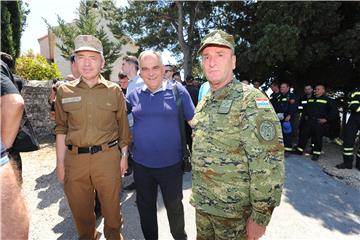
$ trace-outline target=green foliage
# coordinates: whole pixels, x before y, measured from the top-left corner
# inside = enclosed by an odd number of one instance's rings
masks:
[[[62,78],[60,73],[56,64],[53,63],[49,64],[44,56],[40,55],[33,56],[31,49],[27,55],[16,59],[16,74],[20,76],[26,80],[45,80],[58,79]]]
[[[227,13],[222,10],[225,5],[227,6],[234,3],[229,3],[209,1],[148,1],[144,2],[136,1],[131,1],[128,6],[120,8],[112,18],[116,20],[111,22],[110,26],[113,32],[120,35],[126,34],[136,41],[137,45],[145,49],[152,49],[162,51],[166,49],[172,52],[177,59],[184,68],[186,75],[191,74],[193,65],[198,64],[197,53],[200,43],[201,38],[212,29],[218,26],[217,21],[219,19],[218,14]],[[236,5],[243,5],[242,1],[233,4]],[[219,9],[216,13],[212,9]]]
[[[15,58],[19,56],[21,47],[20,46],[21,35],[24,30],[26,26],[26,18],[30,11],[27,8],[27,4],[25,4],[21,1],[1,1],[1,50],[9,54]]]
[[[13,56],[15,56],[16,53],[13,38],[13,32],[11,22],[11,14],[8,9],[7,6],[6,2],[1,2],[1,50]]]
[[[273,77],[279,81],[287,81],[300,88],[306,84],[324,83],[329,88],[347,91],[360,83],[360,58],[358,54],[360,47],[360,18],[359,14],[360,8],[360,2],[272,2],[259,2],[253,5],[253,11],[248,10],[247,15],[252,20],[248,26],[249,30],[243,37],[243,42],[237,47],[237,74],[249,78],[263,80]]]
[[[44,18],[44,20],[48,26],[48,27],[63,43],[56,46],[61,50],[61,55],[68,60],[73,53],[74,47],[74,39],[81,34],[88,34],[96,36],[102,43],[103,47],[103,52],[106,63],[103,72],[105,78],[111,74],[112,65],[120,55],[121,45],[121,41],[115,42],[110,41],[102,27],[103,25],[101,17],[112,12],[116,8],[113,1],[107,0],[99,2],[94,0],[90,1],[81,0],[78,10],[78,15],[79,19],[72,23],[66,23],[59,15],[57,18],[58,26],[54,27],[48,24]]]

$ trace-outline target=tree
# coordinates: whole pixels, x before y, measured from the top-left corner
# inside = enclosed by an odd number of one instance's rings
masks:
[[[53,32],[63,43],[55,45],[61,50],[61,55],[68,60],[73,53],[74,47],[74,39],[81,34],[88,34],[96,36],[102,43],[103,47],[103,54],[106,61],[106,64],[103,71],[104,76],[107,77],[111,74],[112,65],[120,55],[121,45],[122,41],[116,42],[111,42],[103,28],[106,24],[103,17],[106,12],[116,8],[113,2],[109,0],[100,2],[95,0],[90,1],[82,0],[78,9],[78,17],[80,18],[71,23],[66,23],[58,14],[57,21],[59,26],[54,27],[48,24],[44,18],[44,20],[48,26],[49,30]]]
[[[233,4],[243,6],[244,2],[230,3],[207,1],[149,1],[143,2],[135,1],[131,1],[128,6],[119,8],[116,16],[116,20],[110,26],[113,32],[119,34],[125,34],[131,36],[137,43],[143,49],[151,48],[160,51],[167,49],[173,53],[179,60],[182,56],[182,63],[184,70],[186,76],[192,73],[193,65],[198,63],[197,58],[197,51],[199,47],[201,38],[212,29],[220,25],[215,21],[218,20],[217,14],[226,12],[221,10],[223,6]]]
[[[249,31],[242,46],[242,50],[238,54],[238,65],[241,75],[247,75],[253,78],[258,78],[262,80],[274,77],[282,81],[289,81],[300,87],[307,83],[315,84],[320,82],[333,89],[347,91],[359,83],[359,58],[357,53],[359,49],[359,29],[360,23],[358,14],[360,7],[359,2],[302,2],[292,3],[280,2],[274,3],[260,2],[254,5],[254,12],[250,14],[253,20],[249,26]]]
[[[25,29],[27,16],[29,14],[30,10],[27,9],[28,5],[26,2],[25,4],[21,1],[1,1],[1,47],[2,51],[8,53],[14,58],[19,57],[21,48],[20,43],[22,33]]]

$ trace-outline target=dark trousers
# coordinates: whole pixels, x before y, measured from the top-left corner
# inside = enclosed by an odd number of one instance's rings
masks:
[[[299,148],[303,151],[309,138],[311,137],[311,142],[313,143],[312,154],[314,155],[318,155],[318,157],[321,153],[322,147],[322,139],[324,132],[324,125],[319,123],[317,119],[313,119],[315,120],[308,120],[304,121],[304,123],[301,129],[298,147]]]
[[[162,193],[164,203],[167,213],[171,233],[174,239],[187,239],[187,236],[185,232],[184,215],[184,211],[182,201],[183,196],[182,191],[182,187],[183,173],[181,169],[181,162],[171,166],[162,168],[149,168],[139,164],[134,161],[134,178],[137,185],[136,190],[136,198],[138,210],[139,212],[142,231],[146,240],[153,240],[158,239],[157,209],[156,205],[157,201],[158,185]]]
[[[190,125],[186,122],[185,123],[185,128],[186,132],[185,130],[186,136],[186,142],[189,148],[190,152],[192,152],[192,142],[193,144],[192,137],[192,129]]]
[[[344,136],[343,153],[343,157],[344,163],[351,165],[353,161],[354,157],[354,148],[356,136],[360,128],[360,113],[353,113],[348,120],[348,121],[345,128]],[[357,160],[357,165],[359,165],[360,167],[360,148],[358,149]]]

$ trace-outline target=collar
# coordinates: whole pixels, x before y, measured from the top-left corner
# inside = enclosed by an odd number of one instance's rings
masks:
[[[229,93],[229,89],[230,91],[233,87],[233,85],[239,82],[235,77],[234,75],[233,78],[229,83],[228,83],[224,86],[218,90],[214,92],[211,91],[211,94],[207,96],[211,97],[209,98],[214,98],[216,100],[223,100]]]
[[[134,75],[136,76],[131,79],[129,79],[129,82],[133,82],[132,81],[136,82],[140,77],[139,75]]]
[[[147,90],[153,94],[154,94],[161,91],[165,91],[167,87],[167,83],[163,81],[162,84],[156,91],[152,92],[150,90],[149,91],[147,86],[148,85],[144,84],[141,89],[142,91],[146,91]]]
[[[100,73],[99,76],[100,78],[97,84],[94,86],[101,84],[102,84],[106,87],[109,88],[111,84],[110,81],[106,80]],[[83,82],[81,75],[79,78],[70,82],[72,84],[75,86],[80,85],[78,84],[83,83],[85,84],[85,82]]]

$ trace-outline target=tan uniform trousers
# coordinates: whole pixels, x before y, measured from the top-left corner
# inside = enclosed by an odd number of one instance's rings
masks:
[[[120,169],[120,152],[116,146],[93,154],[88,153],[78,154],[76,147],[71,150],[67,150],[65,157],[65,170],[64,191],[67,197],[72,214],[76,224],[79,239],[94,239],[96,234],[96,219],[94,210],[95,188],[98,193],[99,201],[100,199],[102,213],[104,217],[104,234],[106,239],[122,239],[121,233],[122,222],[122,218],[120,210],[120,186],[121,182]]]

